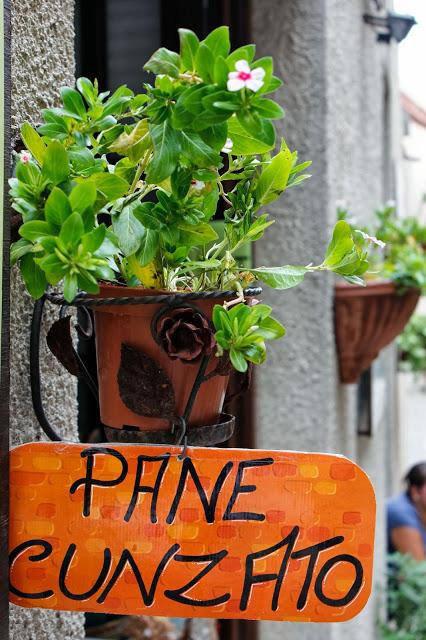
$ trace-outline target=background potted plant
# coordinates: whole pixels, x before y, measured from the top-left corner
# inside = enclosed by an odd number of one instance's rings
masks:
[[[27,150],[20,154],[11,184],[12,205],[22,216],[21,239],[12,246],[12,262],[18,262],[27,287],[34,299],[43,296],[48,286],[62,284],[64,299],[70,303],[82,292],[103,298],[105,304],[94,306],[102,420],[113,427],[131,426],[141,429],[162,429],[182,417],[193,426],[215,423],[221,410],[230,367],[244,373],[250,363],[259,364],[266,360],[265,340],[281,338],[286,331],[271,315],[271,307],[254,303],[244,291],[257,280],[277,289],[287,289],[302,282],[306,274],[327,269],[357,282],[367,267],[364,253],[353,241],[350,225],[339,220],[321,265],[240,268],[236,255],[243,246],[259,240],[274,221],[262,210],[288,189],[303,182],[309,162],[298,163],[297,152],[290,150],[283,139],[277,143],[273,121],[283,117],[283,109],[267,96],[283,84],[273,73],[273,61],[269,56],[255,60],[255,46],[251,44],[230,52],[228,27],[218,27],[201,42],[193,32],[180,28],[180,53],[162,48],[155,52],[144,68],[156,76],[139,95],[122,85],[111,96],[86,78],[77,79],[76,88],[61,88],[62,107],[42,110],[43,124],[36,130],[25,122],[20,133]],[[188,398],[196,380],[203,383],[188,413]],[[142,299],[149,296],[150,304],[118,304],[120,298]],[[212,219],[223,218],[223,230],[219,235]]]
[[[418,640],[426,635],[426,562],[416,560],[409,555],[396,553],[388,556],[387,591],[387,619],[377,621],[381,640]]]
[[[347,383],[356,382],[363,370],[368,368],[381,350],[400,334],[414,311],[422,290],[426,287],[426,228],[414,217],[398,218],[393,202],[375,212],[376,223],[370,227],[357,229],[352,225],[355,241],[360,250],[368,253],[369,271],[366,275],[365,287],[349,287],[342,283],[337,283],[335,289],[335,332],[339,361],[341,381]],[[338,208],[339,219],[347,219],[348,213],[344,208]]]

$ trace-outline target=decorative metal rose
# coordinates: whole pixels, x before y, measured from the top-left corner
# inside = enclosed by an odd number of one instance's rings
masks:
[[[177,308],[170,311],[162,317],[158,324],[158,334],[162,347],[169,357],[179,359],[185,361],[193,361],[203,355],[210,355],[217,344],[208,320],[200,313],[190,308]]]

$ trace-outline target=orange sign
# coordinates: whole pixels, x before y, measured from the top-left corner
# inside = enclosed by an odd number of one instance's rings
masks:
[[[181,449],[166,446],[112,445],[93,446],[57,443],[34,443],[18,447],[11,452],[10,499],[10,600],[21,606],[69,610],[191,617],[237,618],[306,621],[343,621],[355,616],[365,605],[371,591],[375,513],[374,491],[365,473],[348,459],[336,455],[275,451],[191,448],[183,461],[177,457]]]

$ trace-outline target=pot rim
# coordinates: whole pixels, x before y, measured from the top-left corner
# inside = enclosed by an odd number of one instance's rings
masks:
[[[104,282],[100,282],[99,285],[100,290],[98,294],[92,296],[95,298],[112,297],[137,297],[165,295],[173,296],[176,295],[180,295],[185,296],[185,294],[191,295],[192,299],[196,299],[198,297],[203,298],[205,293],[222,293],[224,298],[230,297],[233,295],[238,296],[237,291],[215,289],[208,292],[204,291],[195,292],[182,290],[172,291],[165,289],[147,289],[139,286],[133,287],[129,287],[125,285]],[[257,293],[250,293],[245,296],[250,298],[261,294]],[[249,290],[250,288],[258,290],[261,287],[256,287],[248,287],[245,291]]]
[[[396,284],[392,280],[378,279],[379,280],[367,281],[365,286],[359,285],[354,285],[347,282],[338,282],[334,284],[335,298],[339,299],[355,297],[361,297],[382,296],[396,294],[397,290]],[[402,296],[408,293],[413,294],[420,294],[420,290],[418,288],[412,287],[403,292]]]

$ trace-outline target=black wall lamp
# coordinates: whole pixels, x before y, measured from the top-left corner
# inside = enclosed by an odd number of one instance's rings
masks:
[[[369,14],[363,14],[364,23],[377,27],[377,41],[382,42],[389,43],[392,38],[398,43],[402,41],[408,34],[411,29],[417,22],[413,16],[400,14],[393,12],[389,12],[384,16],[377,16]]]

